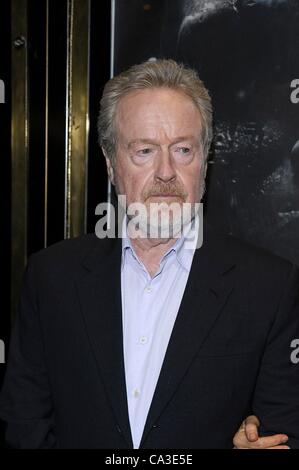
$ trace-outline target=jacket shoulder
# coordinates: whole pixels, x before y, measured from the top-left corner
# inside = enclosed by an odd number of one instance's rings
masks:
[[[59,272],[72,272],[79,269],[88,257],[92,257],[94,252],[96,257],[100,258],[102,254],[107,254],[115,241],[108,239],[100,239],[93,233],[83,235],[69,239],[65,239],[35,253],[30,256],[28,263],[28,265],[33,265],[38,270],[53,270]]]
[[[289,273],[298,271],[298,267],[290,261],[262,247],[256,246],[247,241],[243,240],[232,235],[224,234],[218,231],[209,229],[208,233],[206,234],[207,242],[214,257],[224,258],[233,261],[244,269],[248,274],[256,278],[266,276],[269,278],[274,277],[287,277],[291,274]]]

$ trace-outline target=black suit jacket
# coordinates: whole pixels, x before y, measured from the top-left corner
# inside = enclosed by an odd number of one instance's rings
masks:
[[[291,362],[291,340],[299,338],[298,269],[288,262],[229,237],[222,238],[211,231],[205,235],[203,247],[196,250],[188,282],[174,327],[143,434],[141,448],[159,449],[232,448],[233,437],[244,417],[253,413],[261,419],[261,433],[287,433],[291,447],[299,448],[299,366]],[[121,240],[98,240],[94,234],[59,243],[31,257],[26,272],[18,317],[14,329],[9,351],[8,366],[0,402],[0,415],[7,423],[6,439],[10,447],[25,448],[103,448],[124,449],[132,447],[127,405],[123,353],[120,276]]]

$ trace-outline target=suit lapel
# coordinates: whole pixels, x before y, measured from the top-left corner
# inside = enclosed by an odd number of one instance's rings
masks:
[[[225,256],[221,249],[214,250],[217,245],[207,241],[202,248],[196,250],[188,281],[167,350],[144,430],[140,447],[143,445],[149,433],[174,394],[196,355],[216,322],[233,289],[235,277],[235,265],[233,260],[225,260]],[[105,389],[119,428],[129,448],[133,447],[128,411],[123,350],[123,337],[121,303],[120,265],[121,261],[121,241],[117,240],[96,241],[96,246],[87,257],[84,263],[86,270],[84,277],[78,280],[77,288],[88,335]],[[207,239],[213,238],[210,232]]]
[[[157,385],[148,415],[141,442],[141,447],[161,414],[174,394],[187,371],[192,361],[201,348],[220,314],[233,289],[235,265],[232,261],[223,262],[224,256],[212,250],[213,244],[208,242],[201,248],[196,250],[193,261],[188,281],[167,350]]]
[[[96,247],[86,259],[84,264],[87,271],[86,275],[77,282],[77,288],[88,335],[104,386],[106,390],[107,397],[115,416],[119,432],[123,434],[128,447],[133,447],[130,428],[127,403],[123,348],[123,340],[121,302],[120,268],[121,256],[121,242],[117,240],[108,240],[102,241],[96,240]]]

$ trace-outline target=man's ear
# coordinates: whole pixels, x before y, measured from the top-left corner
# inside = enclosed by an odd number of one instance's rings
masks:
[[[116,184],[114,182],[114,169],[111,160],[107,155],[106,151],[102,148],[102,151],[105,157],[107,169],[108,176],[111,183],[112,185]]]

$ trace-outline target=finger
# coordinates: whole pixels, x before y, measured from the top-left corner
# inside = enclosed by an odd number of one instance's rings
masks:
[[[286,444],[288,440],[288,436],[284,434],[276,434],[276,435],[264,437],[259,438],[254,444],[258,444],[258,448],[268,448]]]
[[[284,434],[280,434],[259,438],[256,441],[252,442],[247,439],[245,433],[239,431],[233,440],[233,444],[238,448],[265,449],[267,448],[285,444],[288,440],[288,436]]]
[[[255,442],[251,442],[247,441],[247,444],[244,439],[243,441],[238,443],[243,447],[245,447],[253,449],[264,449],[273,448],[282,445],[286,444],[288,438],[286,435],[278,434],[280,435],[269,436],[260,438],[256,441]]]
[[[245,420],[244,419],[245,425],[250,424],[254,424],[258,427],[260,426],[260,422],[257,416],[253,415],[248,416]]]
[[[247,439],[251,442],[257,441],[258,437],[258,428],[260,424],[260,423],[257,417],[253,415],[252,415],[245,419],[245,431]]]
[[[273,450],[286,449],[290,449],[290,447],[288,446],[282,446],[284,445],[280,446],[271,447],[265,450]]]
[[[274,446],[276,447],[272,447],[261,449],[264,450],[273,450],[286,449],[290,449],[290,447],[286,446]],[[232,449],[238,449],[236,450],[242,449],[251,450],[255,450],[259,448],[255,447],[251,446],[252,447],[235,447]]]

